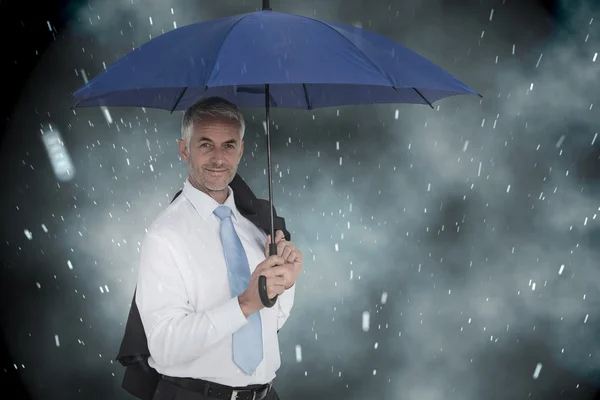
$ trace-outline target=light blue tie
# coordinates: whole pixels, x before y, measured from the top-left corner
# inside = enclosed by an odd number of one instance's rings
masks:
[[[228,267],[230,288],[232,297],[237,297],[247,289],[250,279],[250,270],[246,254],[240,239],[235,230],[231,217],[232,210],[227,206],[221,205],[214,210],[214,214],[221,219],[221,227],[220,231],[226,262]],[[248,317],[248,323],[233,334],[233,361],[245,372],[250,375],[254,372],[262,360],[263,354],[262,326],[260,312],[255,312]]]

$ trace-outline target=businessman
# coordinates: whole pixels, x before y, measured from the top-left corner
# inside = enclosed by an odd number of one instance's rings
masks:
[[[213,97],[201,100],[186,110],[182,123],[182,137],[179,141],[180,156],[188,165],[188,175],[181,194],[159,215],[149,228],[142,244],[135,302],[139,311],[149,350],[148,365],[157,371],[160,377],[153,400],[170,400],[175,398],[196,399],[279,400],[272,382],[281,363],[277,332],[288,318],[294,302],[295,282],[302,268],[303,258],[301,251],[278,230],[276,236],[278,255],[269,256],[268,250],[269,236],[236,207],[235,194],[230,184],[237,176],[237,169],[243,153],[245,124],[242,114],[235,105],[221,98]],[[258,293],[258,278],[261,274],[267,276],[267,291],[270,298],[279,297],[273,308],[264,308]]]

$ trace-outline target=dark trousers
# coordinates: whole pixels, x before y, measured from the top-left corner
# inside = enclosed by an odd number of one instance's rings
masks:
[[[171,382],[161,379],[158,384],[158,386],[153,397],[153,400],[218,400],[211,397],[207,397],[200,393],[187,390],[178,386]],[[270,392],[263,400],[280,400],[274,388],[271,388]]]

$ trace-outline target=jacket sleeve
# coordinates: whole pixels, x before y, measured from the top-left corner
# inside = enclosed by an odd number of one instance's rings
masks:
[[[210,347],[236,331],[248,322],[241,310],[237,296],[218,306],[206,311],[196,313],[188,300],[183,278],[173,256],[171,245],[165,237],[159,233],[151,231],[145,237],[141,247],[140,265],[136,296],[136,302],[147,338],[150,355],[158,365],[166,366],[190,361],[200,356]]]

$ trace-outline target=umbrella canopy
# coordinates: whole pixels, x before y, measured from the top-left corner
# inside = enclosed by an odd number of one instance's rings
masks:
[[[220,96],[242,107],[265,105],[265,84],[270,84],[270,105],[276,107],[307,109],[354,104],[393,103],[432,104],[436,101],[453,95],[477,93],[443,69],[407,48],[385,37],[370,31],[352,26],[267,10],[196,23],[170,31],[136,48],[74,94],[78,101],[76,106],[138,106],[170,110],[184,110],[201,97]]]
[[[426,104],[433,108],[434,101],[455,95],[477,93],[440,67],[401,45],[371,31],[343,24],[323,21],[307,17],[276,12],[269,9],[267,1],[263,1],[263,10],[188,25],[166,33],[133,50],[73,94],[79,100],[73,107],[108,106],[130,106],[174,110],[186,109],[202,97],[220,96],[242,107],[266,106],[267,154],[271,232],[270,255],[278,254],[275,242],[269,107],[308,109],[355,104],[396,103]],[[267,298],[266,276],[259,277],[259,293],[264,306],[272,307],[276,300]]]

